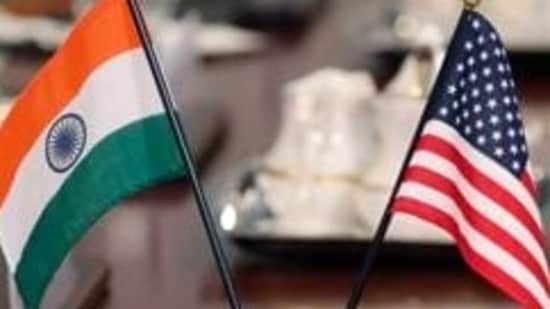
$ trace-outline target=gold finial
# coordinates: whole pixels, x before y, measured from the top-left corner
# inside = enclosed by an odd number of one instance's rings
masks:
[[[480,5],[481,1],[482,0],[463,0],[464,4],[464,7],[469,10],[473,10],[477,8]]]

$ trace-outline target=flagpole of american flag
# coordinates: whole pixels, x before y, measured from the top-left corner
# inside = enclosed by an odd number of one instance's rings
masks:
[[[188,173],[201,219],[205,228],[207,235],[224,288],[229,304],[232,309],[241,309],[241,305],[228,260],[223,248],[221,240],[218,234],[214,218],[209,206],[196,169],[195,161],[188,138],[187,137],[182,123],[177,112],[176,106],[165,75],[150,35],[140,6],[138,0],[127,0],[134,22],[153,75],[162,102],[171,127],[177,140],[178,149],[182,158],[186,164],[188,169]]]
[[[378,227],[362,263],[360,271],[355,280],[351,295],[346,306],[347,309],[356,309],[360,302],[371,271],[375,261],[378,256],[389,227],[393,219],[393,215],[392,206],[396,200],[397,195],[400,188],[400,184],[404,180],[407,169],[415,152],[414,145],[422,133],[430,114],[431,104],[427,104],[421,116],[412,138],[402,165],[397,179],[391,193]],[[465,10],[474,10],[481,2],[481,0],[463,0]],[[451,65],[447,58],[440,69],[443,70]],[[434,91],[428,100],[429,103],[433,102]],[[438,85],[439,81],[437,80],[433,85]],[[449,51],[455,47],[451,45]],[[442,78],[440,73],[438,80]],[[456,40],[451,40],[452,44]]]

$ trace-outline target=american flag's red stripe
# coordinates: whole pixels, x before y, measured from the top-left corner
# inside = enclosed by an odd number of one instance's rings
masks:
[[[495,202],[503,207],[517,218],[532,234],[539,243],[541,247],[544,247],[545,239],[544,234],[539,225],[531,215],[519,201],[515,196],[497,184],[483,173],[479,171],[465,158],[460,153],[455,147],[439,137],[432,135],[424,135],[417,141],[416,150],[426,150],[437,154],[448,159],[458,166],[462,173],[477,189]]]
[[[409,198],[400,197],[396,200],[393,210],[399,212],[410,214],[437,225],[451,234],[454,238],[461,254],[466,262],[479,274],[497,287],[501,289],[510,297],[525,308],[544,308],[532,294],[528,289],[486,259],[472,248],[465,239],[459,229],[457,224],[454,219],[441,211],[425,203]]]
[[[464,217],[470,224],[474,228],[515,257],[519,261],[525,265],[535,276],[548,293],[550,292],[547,275],[542,266],[525,246],[503,229],[497,225],[470,205],[452,181],[443,176],[422,167],[412,166],[407,170],[403,181],[410,181],[420,183],[439,191],[453,200],[458,206]]]
[[[535,182],[530,173],[526,170],[520,177],[521,182],[529,192],[536,201],[538,198],[537,188],[535,184]]]

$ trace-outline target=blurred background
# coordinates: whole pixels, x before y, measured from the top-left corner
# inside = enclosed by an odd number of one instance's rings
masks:
[[[460,0],[147,0],[144,9],[197,157],[202,179],[229,255],[245,308],[342,308],[349,295],[355,274],[379,220],[415,126],[441,62],[462,7]],[[94,227],[73,252],[50,289],[45,308],[226,308],[226,302],[186,178],[146,191],[121,204]],[[464,265],[446,234],[409,218],[398,218],[392,227],[365,294],[364,305],[369,308],[505,308],[513,305]],[[550,127],[550,2],[546,0],[484,1],[480,8],[500,30],[510,56],[527,121],[527,132],[541,193],[541,205],[547,226],[550,222],[547,177],[550,166]],[[18,93],[59,46],[79,16],[92,6],[93,0],[0,0],[0,124]]]

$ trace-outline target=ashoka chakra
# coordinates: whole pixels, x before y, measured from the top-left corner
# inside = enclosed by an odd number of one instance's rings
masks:
[[[46,156],[48,164],[54,171],[61,173],[71,169],[78,160],[82,154],[86,143],[86,127],[84,121],[79,115],[73,114],[66,114],[57,120],[49,130],[46,141]]]

